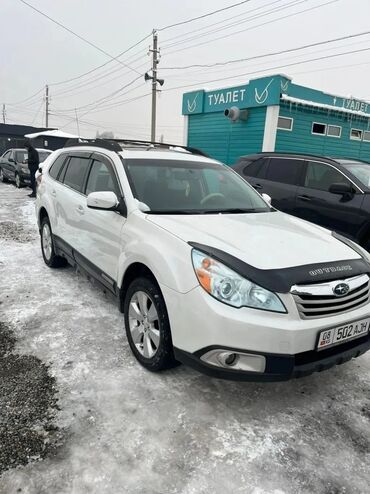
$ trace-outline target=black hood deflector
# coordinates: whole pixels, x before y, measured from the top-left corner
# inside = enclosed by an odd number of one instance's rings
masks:
[[[313,264],[277,269],[260,269],[250,265],[231,255],[221,250],[205,245],[193,242],[188,242],[192,247],[218,260],[242,276],[268,290],[280,293],[288,293],[293,285],[298,284],[310,284],[319,283],[347,278],[363,274],[370,274],[370,265],[361,252],[357,249],[343,237],[333,234],[338,240],[344,243],[361,256],[361,259],[339,261]]]

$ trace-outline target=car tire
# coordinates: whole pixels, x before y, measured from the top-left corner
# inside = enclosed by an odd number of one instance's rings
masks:
[[[139,363],[147,369],[154,372],[174,367],[179,364],[174,357],[170,325],[167,311],[164,299],[158,284],[152,279],[144,277],[140,277],[132,281],[128,288],[124,301],[124,316],[126,332],[129,344],[132,351]]]
[[[22,188],[23,186],[23,184],[20,177],[18,173],[16,173],[15,176],[15,184],[17,188]]]
[[[7,183],[8,181],[8,180],[5,176],[3,172],[2,168],[0,168],[0,181],[4,183]]]
[[[45,264],[51,268],[63,267],[67,265],[66,259],[60,256],[56,255],[54,247],[53,237],[49,219],[48,217],[44,217],[41,223],[40,238],[41,236],[41,248],[42,254]]]

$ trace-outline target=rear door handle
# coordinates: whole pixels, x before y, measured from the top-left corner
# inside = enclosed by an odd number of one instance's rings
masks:
[[[51,195],[54,197],[56,197],[56,191],[54,190],[52,190]]]
[[[307,195],[301,195],[297,196],[297,198],[303,201],[309,202],[310,200],[311,202],[312,197],[311,197]]]
[[[262,185],[257,183],[258,184],[253,185],[254,188],[258,190],[258,189],[262,189],[264,187]]]
[[[79,214],[84,214],[84,209],[82,205],[78,205],[76,209]]]

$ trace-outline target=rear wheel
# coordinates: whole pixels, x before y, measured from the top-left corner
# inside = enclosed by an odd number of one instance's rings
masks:
[[[0,181],[4,183],[8,182],[8,180],[5,176],[3,172],[2,168],[0,168]]]
[[[137,278],[129,285],[124,302],[124,314],[126,333],[131,349],[139,363],[151,371],[157,371],[174,367],[177,363],[174,357],[170,326],[165,302],[159,287],[155,281],[149,278]]]
[[[56,255],[54,248],[51,226],[48,217],[44,217],[42,221],[41,228],[41,248],[44,261],[49,267],[54,268],[65,266],[68,262],[63,257]]]

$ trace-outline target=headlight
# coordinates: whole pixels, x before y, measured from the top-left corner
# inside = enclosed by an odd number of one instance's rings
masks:
[[[218,261],[199,251],[193,249],[192,254],[192,261],[196,275],[201,286],[211,295],[222,302],[235,307],[249,307],[276,312],[285,313],[287,312],[285,307],[277,295],[244,278]]]

